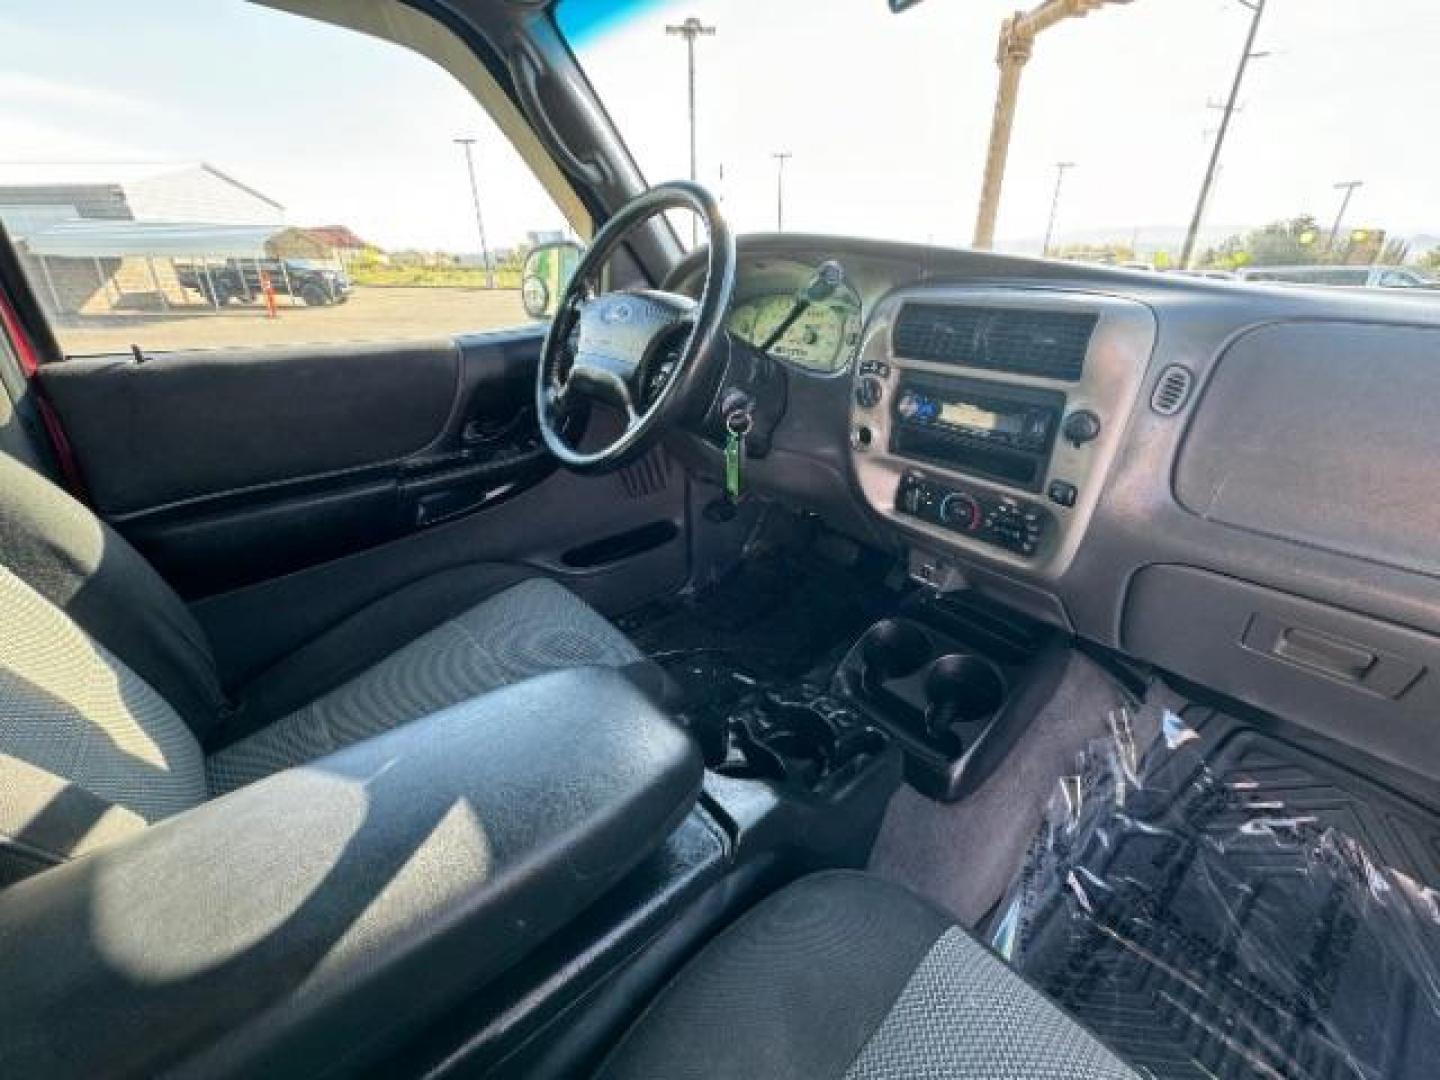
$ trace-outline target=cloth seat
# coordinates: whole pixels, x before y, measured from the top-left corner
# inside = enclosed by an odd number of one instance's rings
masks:
[[[904,889],[864,873],[842,871],[813,875],[773,895],[719,936],[673,980],[628,1033],[600,1069],[600,1080],[665,1077],[669,1080],[905,1080],[1139,1080],[1139,1075],[1081,1026],[937,908]]]
[[[217,737],[231,708],[205,634],[184,603],[128,543],[67,494],[22,464],[0,454],[0,886],[265,776],[522,679],[569,667],[633,665],[644,658],[618,630],[566,588],[548,579],[498,573],[495,593],[431,627],[335,686],[321,677],[297,682],[316,687],[318,696],[222,747]],[[339,670],[333,649],[320,648],[325,670]]]
[[[317,758],[411,719],[430,714],[483,693],[548,671],[587,666],[623,667],[643,660],[642,654],[604,618],[562,586],[547,579],[536,578],[519,583],[441,625],[315,701],[209,757],[206,766],[211,794],[220,794],[280,770]]]

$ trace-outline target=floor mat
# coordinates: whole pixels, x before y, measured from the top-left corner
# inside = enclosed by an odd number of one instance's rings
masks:
[[[1157,718],[1163,734],[1142,757],[1136,753],[1133,718],[1121,709],[1111,714],[1110,735],[1087,750],[1080,773],[1061,783],[992,937],[1001,954],[1142,1071],[1157,1078],[1408,1080],[1436,1076],[1440,1053],[1440,837],[1434,813],[1292,744],[1210,714],[1192,728],[1170,713]]]
[[[1027,845],[1044,819],[1049,799],[1060,777],[1074,770],[1078,756],[1105,731],[1105,716],[1127,700],[1107,674],[1079,653],[1071,653],[1064,678],[1047,704],[1038,712],[1004,762],[975,792],[955,804],[935,802],[906,785],[892,799],[868,865],[871,872],[911,888],[940,905],[967,927],[974,928],[1000,902],[1026,856]]]

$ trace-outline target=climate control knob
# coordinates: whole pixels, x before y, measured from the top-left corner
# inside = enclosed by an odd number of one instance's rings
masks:
[[[981,510],[977,501],[970,495],[958,492],[952,492],[944,497],[939,508],[939,518],[947,526],[972,532],[978,525],[981,519]]]
[[[1071,413],[1065,418],[1062,428],[1062,433],[1067,440],[1077,447],[1098,437],[1102,427],[1100,417],[1091,410],[1083,409]]]

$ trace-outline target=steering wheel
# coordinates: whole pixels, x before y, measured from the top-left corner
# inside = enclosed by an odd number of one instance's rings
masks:
[[[713,196],[697,183],[673,182],[658,185],[628,203],[608,221],[579,263],[562,296],[542,347],[537,384],[537,420],[547,447],[564,465],[579,472],[603,472],[619,467],[643,451],[657,435],[684,413],[685,406],[703,384],[716,341],[721,337],[734,288],[736,251],[734,239]],[[703,220],[709,241],[706,277],[700,299],[658,290],[630,289],[598,292],[600,274],[608,259],[635,228],[657,214],[672,209],[690,209]],[[565,436],[565,418],[592,400],[616,406],[624,415],[624,430],[606,446],[584,452],[572,446]]]

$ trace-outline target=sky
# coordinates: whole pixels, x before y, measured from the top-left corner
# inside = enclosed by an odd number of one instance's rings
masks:
[[[697,44],[700,179],[721,189],[728,213],[743,228],[770,228],[775,221],[776,151],[791,151],[785,174],[787,228],[964,244],[972,235],[998,75],[994,59],[999,24],[1025,0],[927,0],[897,17],[879,0],[681,0],[648,4],[627,24],[602,27],[577,47],[583,62],[651,181],[687,174],[685,44],[663,34],[664,25],[694,14],[718,31]],[[1066,177],[1059,219],[1059,236],[1171,237],[1188,224],[1220,114],[1206,105],[1226,99],[1251,15],[1237,0],[1136,0],[1064,22],[1041,36],[1024,74],[998,226],[999,247],[1037,247],[1047,225],[1058,161],[1077,162]],[[1206,220],[1220,233],[1310,211],[1328,225],[1339,206],[1336,181],[1364,179],[1349,212],[1351,222],[1440,235],[1440,143],[1431,137],[1428,104],[1440,98],[1440,5],[1431,0],[1270,0],[1255,49],[1272,54],[1251,63]],[[651,78],[675,86],[668,97],[647,90]],[[590,0],[563,0],[582,9]]]
[[[0,161],[205,161],[284,205],[292,225],[344,224],[382,247],[476,252],[480,244],[462,150],[450,140],[473,135],[488,239],[496,247],[511,246],[532,230],[561,230],[565,220],[489,116],[453,77],[418,54],[358,33],[237,0],[150,0],[126,5],[110,0],[4,0],[0,5],[0,40],[6,43],[6,62],[0,69]]]
[[[283,203],[291,224],[345,224],[383,246],[472,251],[478,246],[463,159],[453,137],[475,136],[487,231],[494,246],[513,245],[529,230],[561,228],[562,218],[493,123],[448,74],[397,46],[235,0],[153,0],[124,6],[108,0],[7,0],[0,12],[8,62],[0,75],[0,161],[206,161]],[[688,173],[685,48],[663,28],[694,14],[718,30],[698,44],[699,180],[718,189],[731,222],[743,232],[775,227],[775,151],[786,150],[786,228],[963,245],[973,228],[996,80],[995,39],[1001,19],[1024,0],[928,0],[898,17],[878,0],[648,0],[628,19],[585,28],[576,52],[650,181]],[[1059,210],[1059,240],[1110,237],[1165,247],[1189,219],[1219,113],[1250,17],[1238,0],[1133,0],[1062,24],[1041,37],[1025,74],[998,228],[999,247],[1033,251],[1046,227],[1058,160],[1073,161]],[[1440,236],[1440,147],[1429,119],[1440,88],[1440,5],[1431,0],[1270,0],[1257,47],[1271,54],[1252,64],[1208,216],[1211,235],[1307,211],[1329,223],[1339,204],[1336,181],[1360,179],[1349,222]],[[595,0],[564,0],[573,16]]]

